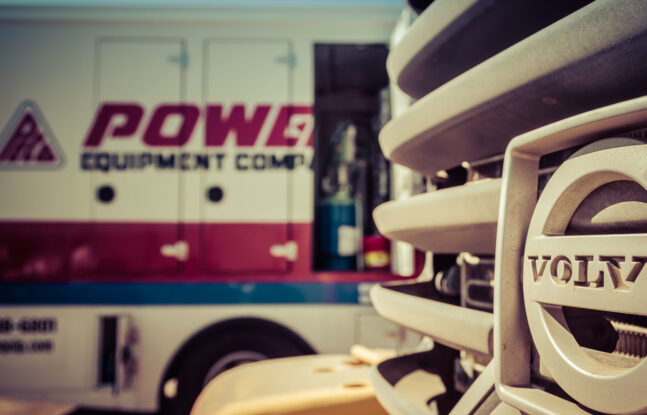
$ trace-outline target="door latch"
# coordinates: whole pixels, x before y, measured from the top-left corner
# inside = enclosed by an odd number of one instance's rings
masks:
[[[294,241],[288,241],[284,244],[271,245],[270,250],[270,255],[274,257],[280,258],[284,258],[288,261],[295,261],[298,256],[298,244]]]
[[[189,251],[189,247],[186,241],[181,240],[176,242],[173,244],[166,244],[161,246],[160,251],[161,255],[165,257],[171,258],[175,258],[179,261],[185,261],[188,259]]]
[[[297,62],[297,58],[295,53],[294,52],[290,52],[286,55],[284,55],[275,57],[274,62],[277,63],[282,64],[286,64],[289,68],[293,68],[296,67]]]
[[[184,51],[183,51],[178,54],[174,55],[171,55],[167,57],[167,61],[171,63],[179,63],[180,67],[185,69],[188,65],[188,54]]]

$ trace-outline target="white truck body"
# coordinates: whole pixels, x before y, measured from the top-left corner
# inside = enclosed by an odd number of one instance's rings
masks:
[[[384,275],[312,272],[310,259],[313,204],[312,148],[314,43],[385,43],[399,12],[396,7],[382,9],[318,7],[234,8],[118,7],[0,7],[0,115],[0,193],[0,374],[0,393],[10,396],[72,402],[97,407],[151,410],[158,408],[164,373],[182,346],[199,331],[215,323],[241,317],[253,317],[278,323],[299,335],[318,352],[345,352],[354,341],[371,346],[396,345],[389,327],[370,308],[364,283],[384,279]],[[100,319],[112,315],[120,322],[116,346],[128,345],[138,364],[133,376],[119,373],[111,386],[98,383]]]

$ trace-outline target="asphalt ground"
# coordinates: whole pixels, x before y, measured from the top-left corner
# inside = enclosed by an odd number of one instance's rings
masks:
[[[74,405],[66,404],[38,402],[31,402],[0,398],[0,414],[5,415],[155,415],[153,414],[146,414],[131,412],[102,411],[78,408]]]
[[[84,409],[78,409],[65,415],[156,415],[151,413],[131,412],[126,412],[104,411]]]
[[[75,406],[73,405],[52,403],[30,402],[7,399],[0,399],[0,414],[7,415],[68,415],[73,413]]]
[[[78,409],[66,415],[156,415],[151,413],[131,412],[126,412],[104,411],[84,409]]]

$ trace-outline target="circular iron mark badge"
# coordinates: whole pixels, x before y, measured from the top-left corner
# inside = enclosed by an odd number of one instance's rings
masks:
[[[562,307],[566,307],[647,316],[647,233],[632,233],[632,221],[644,223],[647,219],[647,203],[627,199],[619,203],[603,204],[586,218],[591,229],[604,229],[604,224],[617,220],[626,222],[623,232],[571,232],[572,218],[584,200],[598,189],[615,182],[641,186],[640,192],[647,188],[647,145],[632,139],[612,138],[594,143],[581,149],[559,167],[544,189],[538,201],[529,226],[523,259],[523,287],[525,307],[532,338],[543,363],[556,382],[574,399],[594,410],[610,413],[644,413],[647,409],[647,394],[644,389],[647,378],[647,359],[628,361],[617,356],[584,348],[579,345],[569,328]]]

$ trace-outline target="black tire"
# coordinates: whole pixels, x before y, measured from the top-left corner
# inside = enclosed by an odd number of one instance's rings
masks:
[[[244,359],[239,362],[235,361],[236,356],[248,357],[253,356],[271,358],[287,357],[313,353],[304,341],[296,342],[292,338],[260,324],[256,327],[248,327],[214,333],[207,339],[202,335],[190,342],[185,348],[180,359],[169,370],[162,385],[161,400],[161,415],[188,415],[196,398],[209,380],[206,375],[211,371],[210,378],[226,370],[249,361],[262,359]],[[163,389],[165,381],[175,378],[177,387],[175,396],[171,398],[165,396]],[[229,358],[235,358],[224,362],[216,374],[212,370],[217,363],[222,363]]]

